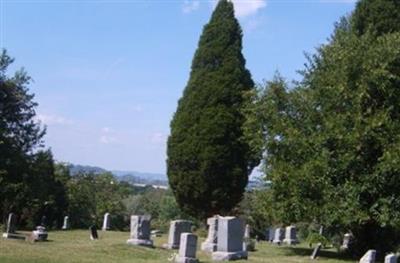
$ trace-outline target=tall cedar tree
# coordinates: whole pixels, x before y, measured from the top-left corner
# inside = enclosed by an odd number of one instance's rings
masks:
[[[239,24],[234,15],[233,3],[224,0],[220,0],[213,13],[210,21],[204,28],[192,64],[190,78],[184,91],[183,96],[179,101],[177,110],[171,123],[171,134],[168,140],[167,160],[169,183],[180,207],[189,214],[201,218],[217,213],[228,213],[241,199],[251,171],[257,162],[257,158],[253,158],[249,151],[249,147],[243,136],[242,126],[244,118],[240,111],[244,103],[243,93],[255,88],[250,73],[245,67],[245,60],[241,52],[242,48],[242,31]]]

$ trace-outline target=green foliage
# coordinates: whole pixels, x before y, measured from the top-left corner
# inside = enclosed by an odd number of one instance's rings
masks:
[[[306,242],[310,244],[310,248],[313,244],[321,243],[323,247],[327,247],[327,246],[329,243],[328,239],[325,237],[317,233],[309,233],[308,238],[307,236]]]
[[[68,199],[69,203],[68,212],[72,227],[87,227],[95,222],[99,226],[102,224],[104,213],[110,213],[112,227],[118,229],[122,229],[125,227],[124,216],[125,208],[121,200],[127,196],[122,195],[119,187],[119,183],[110,173],[96,174],[79,174],[72,177],[67,183]]]
[[[373,246],[381,255],[397,246],[400,234],[400,158],[400,88],[400,35],[398,25],[390,22],[399,14],[385,16],[392,12],[386,5],[395,1],[360,1],[352,18],[341,20],[328,44],[320,47],[315,55],[309,57],[309,62],[303,73],[304,79],[290,90],[284,79],[279,76],[268,82],[256,93],[249,94],[254,100],[245,111],[248,116],[246,133],[248,137],[254,136],[253,143],[256,151],[265,150],[264,166],[266,178],[272,181],[272,201],[276,218],[287,224],[293,222],[318,222],[342,233],[351,231],[355,237],[353,251],[354,255],[360,255]],[[358,30],[362,21],[367,29]],[[373,17],[383,15],[382,19]],[[385,12],[376,12],[382,8]]]
[[[396,32],[400,32],[400,2],[397,0],[362,0],[357,3],[357,6],[353,15],[353,27],[358,35],[362,35],[369,31],[374,34],[379,35]]]
[[[245,67],[245,60],[241,52],[242,46],[242,31],[234,15],[233,4],[225,0],[220,0],[209,23],[205,26],[199,42],[198,48],[193,59],[190,77],[171,124],[171,134],[168,140],[168,147],[167,152],[168,158],[167,165],[169,182],[178,204],[184,211],[199,218],[204,218],[211,215],[228,213],[241,199],[251,171],[258,159],[251,155],[248,143],[244,140],[242,127],[244,118],[240,110],[244,103],[244,92],[252,89],[254,85],[249,72]]]
[[[271,202],[272,198],[271,191],[265,190],[253,190],[253,191],[245,193],[243,200],[239,203],[238,212],[239,216],[246,218],[246,223],[250,225],[254,234],[261,237],[265,235],[265,230],[272,225],[277,223],[274,218],[273,207]]]
[[[42,141],[45,131],[35,119],[35,108],[38,104],[33,101],[34,95],[29,93],[28,86],[31,79],[23,69],[19,70],[11,77],[7,76],[7,69],[14,61],[4,49],[0,56],[0,171],[0,215],[4,223],[9,212],[13,212],[19,215],[19,226],[33,227],[39,222],[41,217],[45,215],[50,226],[59,224],[61,212],[65,207],[65,194],[61,183],[54,177],[54,162],[51,152],[42,150]]]

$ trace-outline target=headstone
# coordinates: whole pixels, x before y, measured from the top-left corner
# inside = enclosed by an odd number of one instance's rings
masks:
[[[134,215],[132,216],[131,217],[131,228],[130,239],[127,240],[127,244],[144,246],[153,247],[153,242],[150,238],[151,233],[150,232],[150,228],[151,216],[149,215]]]
[[[197,236],[191,233],[182,233],[181,235],[180,242],[179,253],[177,257],[175,257],[175,262],[180,263],[195,263],[200,262],[196,258],[197,240]]]
[[[360,260],[359,263],[373,263],[375,262],[376,254],[376,250],[368,250]]]
[[[37,229],[32,232],[32,237],[34,241],[46,241],[48,237],[48,234],[45,227],[43,226],[38,226],[35,228]]]
[[[392,253],[385,256],[385,258],[384,263],[397,263],[397,256],[394,254]]]
[[[252,239],[251,241],[251,234],[250,236],[251,230],[251,229],[250,225],[246,224],[244,234],[243,250],[246,251],[255,251],[255,243]]]
[[[283,228],[276,228],[275,231],[273,242],[275,244],[281,245],[280,244],[282,243],[284,236],[285,232]]]
[[[63,223],[62,230],[66,230],[69,229],[69,218],[70,217],[66,216],[65,215]]]
[[[251,229],[249,224],[246,224],[244,234],[244,238],[250,238],[250,235]]]
[[[90,229],[90,238],[91,240],[95,240],[98,239],[98,235],[97,228],[95,225],[91,225],[89,229]]]
[[[108,213],[107,212],[104,216],[103,222],[102,231],[106,231],[110,229],[110,214]]]
[[[346,250],[347,248],[348,250],[350,243],[351,245],[352,239],[352,235],[351,233],[347,233],[344,235],[343,242],[341,248],[342,249]]]
[[[206,240],[202,243],[201,248],[204,251],[209,252],[213,252],[216,250],[217,246],[217,242],[218,224],[218,216],[214,216],[207,219],[208,229],[208,235]]]
[[[11,213],[10,213],[8,217],[6,228],[6,232],[2,234],[4,238],[9,238],[11,235],[15,233],[16,229],[16,218],[15,214]]]
[[[212,260],[219,261],[227,260],[246,259],[248,255],[247,251],[243,250],[244,224],[242,220],[238,218],[234,217],[218,217],[218,228],[217,247],[217,251],[212,253]]]
[[[310,258],[312,259],[316,259],[316,258],[322,247],[322,244],[320,243],[318,243],[316,247],[314,249]]]
[[[191,233],[191,228],[192,224],[190,221],[184,220],[173,220],[175,221],[171,221],[169,230],[168,243],[163,245],[164,248],[171,249],[175,249],[179,248],[180,242],[180,238],[182,233]]]
[[[271,227],[269,228],[268,229],[266,235],[266,240],[270,242],[272,242],[274,239],[275,232],[275,228]]]
[[[299,243],[297,239],[296,228],[296,227],[291,225],[291,226],[286,227],[285,236],[285,240],[284,238],[283,243],[285,243],[289,245],[295,244]]]
[[[323,235],[324,233],[324,227],[322,224],[319,229],[319,235]]]

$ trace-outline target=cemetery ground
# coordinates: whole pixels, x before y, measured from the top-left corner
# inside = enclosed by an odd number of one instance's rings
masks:
[[[33,243],[19,240],[12,240],[0,239],[0,263],[52,263],[80,262],[85,263],[93,262],[100,263],[120,262],[121,263],[128,262],[143,263],[141,262],[156,263],[167,262],[172,253],[178,250],[166,250],[161,248],[162,244],[166,243],[167,239],[167,233],[160,237],[153,238],[156,248],[149,248],[127,245],[126,241],[129,237],[129,232],[99,231],[99,240],[90,241],[88,230],[70,230],[68,231],[53,231],[49,232],[49,241]],[[294,263],[311,262],[313,261],[309,258],[313,250],[303,243],[292,247],[286,246],[278,246],[263,241],[256,244],[256,252],[249,252],[249,260],[241,260],[235,262],[249,262]],[[340,255],[334,249],[322,250],[319,258],[314,261],[319,262],[327,262],[331,263],[340,262],[356,262],[350,260],[340,259]],[[207,263],[211,263],[211,256],[200,250],[200,244],[206,238],[199,238],[198,243],[197,258],[202,262]]]

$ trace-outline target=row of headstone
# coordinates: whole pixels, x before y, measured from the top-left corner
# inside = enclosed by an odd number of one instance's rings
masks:
[[[296,244],[300,242],[298,241],[297,237],[297,234],[296,227],[292,225],[287,227],[285,228],[287,229],[279,228],[269,228],[267,237],[268,241],[279,245],[283,243],[290,245]]]
[[[376,250],[368,250],[360,260],[359,263],[375,263],[376,257]],[[398,259],[397,255],[396,255],[392,253],[385,256],[384,263],[397,263],[397,259]]]

